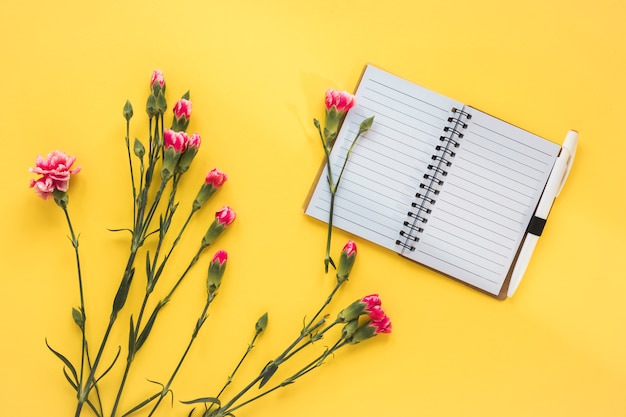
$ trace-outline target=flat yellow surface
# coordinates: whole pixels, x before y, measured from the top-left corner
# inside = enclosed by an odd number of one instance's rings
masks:
[[[121,107],[128,98],[136,107],[131,136],[145,140],[147,129],[144,107],[151,70],[159,67],[166,75],[169,106],[189,88],[194,108],[190,129],[203,135],[202,148],[179,190],[179,226],[207,170],[217,165],[230,179],[193,221],[165,274],[171,279],[186,265],[216,210],[227,203],[239,213],[236,222],[191,272],[136,359],[122,403],[123,410],[160,389],[146,380],[165,382],[184,347],[203,304],[206,267],[214,248],[224,248],[230,255],[224,283],[207,322],[174,384],[174,409],[168,397],[157,415],[186,416],[191,408],[178,402],[216,394],[249,342],[256,319],[267,310],[271,322],[229,392],[252,377],[299,333],[304,317],[314,313],[334,286],[334,277],[322,271],[326,226],[303,215],[302,205],[324,155],[311,120],[322,117],[325,88],[353,90],[365,63],[371,63],[439,92],[465,102],[559,143],[569,128],[580,131],[580,144],[571,176],[556,204],[523,282],[512,300],[498,301],[361,240],[355,269],[329,309],[331,317],[352,301],[370,293],[380,293],[394,332],[339,351],[335,357],[297,382],[235,413],[238,417],[323,416],[626,416],[626,143],[623,100],[626,95],[626,3],[622,1],[370,1],[122,1],[23,1],[6,4],[0,16],[0,107],[5,167],[2,176],[0,314],[0,416],[73,416],[76,398],[62,373],[62,364],[46,349],[45,340],[73,360],[79,359],[80,333],[72,321],[71,308],[79,305],[74,257],[63,212],[50,201],[41,201],[28,186],[35,157],[58,148],[76,156],[82,169],[70,186],[70,214],[80,238],[91,349],[99,344],[126,258],[129,236],[106,230],[129,227],[132,209]],[[142,253],[128,307],[122,311],[103,360],[109,363],[121,345],[120,366],[124,365],[129,314],[136,311],[144,285]],[[116,367],[101,385],[107,415],[121,369]],[[337,230],[332,244],[335,258],[350,236]],[[276,375],[286,376],[300,367],[290,363]],[[335,341],[331,337],[316,344],[318,350]]]

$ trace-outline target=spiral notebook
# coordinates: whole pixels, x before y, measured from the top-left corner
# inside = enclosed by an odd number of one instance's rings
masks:
[[[348,112],[331,152],[332,173],[339,173],[348,149],[363,119],[375,115],[373,127],[359,138],[347,163],[335,200],[333,224],[337,227],[499,298],[505,298],[508,278],[530,221],[560,150],[561,146],[481,111],[372,66],[367,66],[355,93],[356,105]],[[315,183],[305,209],[307,215],[328,222],[330,193],[325,168]]]

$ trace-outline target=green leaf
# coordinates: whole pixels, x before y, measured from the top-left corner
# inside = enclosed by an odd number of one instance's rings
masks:
[[[264,369],[261,374],[263,377],[259,385],[259,389],[263,387],[275,373],[277,371],[278,367],[275,362],[272,361],[268,363]]]
[[[119,357],[121,352],[121,349],[118,345],[118,349],[115,357],[107,369],[95,380],[94,385],[95,385],[111,370]]]
[[[128,340],[129,338],[128,357],[128,362],[132,361],[136,352],[135,348],[136,344],[136,338],[133,318],[131,313],[130,318],[129,333]]]
[[[190,92],[189,90],[180,98],[187,100],[189,100],[190,96]]]
[[[63,367],[63,373],[67,380],[77,393],[78,391],[78,387],[76,383],[76,382],[73,381],[70,376],[67,372],[67,368],[65,367]]]
[[[137,339],[135,348],[137,352],[142,346],[148,337],[150,333],[155,321],[158,314],[161,308],[164,304],[163,302],[159,302],[155,308],[141,333]]]
[[[201,403],[205,404],[209,403],[212,404],[216,404],[218,407],[222,405],[221,404],[220,400],[216,397],[203,397],[192,400],[186,401],[181,401],[182,404],[194,404]]]
[[[126,301],[135,271],[135,268],[130,268],[132,269],[126,271],[116,294],[113,305],[113,310],[112,314],[116,315],[123,307]]]
[[[52,348],[48,343],[46,338],[46,340],[45,341],[46,345],[51,352],[64,363],[67,368],[69,368],[75,380],[76,384],[78,383],[78,378],[77,373],[75,368],[69,360],[63,355],[57,351]]]

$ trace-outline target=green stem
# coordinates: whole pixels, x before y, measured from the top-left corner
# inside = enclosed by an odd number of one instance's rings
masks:
[[[307,341],[294,350],[283,359],[286,361],[303,349],[308,346],[314,343],[315,341],[320,340],[325,333],[335,326],[341,322],[335,321],[329,325],[325,328],[316,334],[315,337],[312,337]]]
[[[310,334],[323,324],[326,320],[322,320],[314,326],[310,327],[308,332],[303,332],[296,338],[294,342],[290,345],[275,359],[271,363],[275,364],[276,367],[280,366],[285,360],[285,359],[297,344],[301,342],[306,336]],[[255,385],[265,377],[264,371],[262,372],[254,379],[225,405],[221,408],[228,411],[233,404]]]
[[[329,305],[333,298],[335,294],[343,282],[340,282],[338,280],[335,286],[323,304],[318,311],[304,328],[303,332],[307,330],[317,319],[321,314],[325,308]]]
[[[323,353],[293,375],[283,381],[279,384],[251,398],[232,408],[224,408],[221,415],[226,415],[231,414],[238,409],[263,397],[278,389],[295,382],[300,377],[314,369],[321,364],[322,360],[329,355],[345,345],[341,339],[333,346],[333,347]]]
[[[80,310],[82,323],[80,327],[81,329],[81,361],[79,373],[79,377],[77,389],[77,393],[80,393],[83,389],[83,381],[85,370],[85,360],[87,356],[87,344],[85,326],[86,328],[86,318],[87,320],[85,305],[84,291],[82,275],[82,271],[78,246],[79,246],[78,240],[75,234],[69,213],[65,204],[60,207],[62,208],[70,231],[71,241],[75,254],[79,292],[80,304]]]
[[[214,293],[209,293],[205,305],[199,318],[186,348],[168,381],[164,386],[157,401],[148,415],[148,417],[151,417],[159,406],[163,399],[169,391],[169,389],[181,367],[189,352],[199,332],[206,320],[208,309],[215,295]]]
[[[96,384],[95,379],[95,374],[109,337],[112,328],[117,318],[117,312],[114,306],[106,329],[97,354],[95,358],[84,386],[79,387],[77,409],[76,407],[75,417],[80,416],[83,405],[87,399],[87,398],[92,387],[91,384]],[[126,277],[133,266],[137,251],[131,248],[131,252],[125,269],[124,276]],[[124,283],[125,278],[123,277],[120,287],[125,284]]]
[[[192,210],[184,224],[179,232],[168,253],[165,257],[160,265],[158,271],[156,268],[156,263],[161,245],[163,241],[162,236],[158,243],[153,264],[151,270],[154,274],[156,270],[156,275],[147,277],[147,281],[152,283],[147,286],[146,291],[142,305],[139,311],[137,320],[133,334],[135,335],[139,335],[142,321],[149,298],[159,277],[164,265],[180,239],[196,210]],[[129,352],[127,363],[116,398],[111,416],[114,417],[118,407],[128,374],[136,352]],[[188,267],[183,276],[184,276],[194,263],[197,262],[199,255],[194,258],[193,263]],[[182,277],[176,285],[177,287],[182,279]],[[169,297],[171,297],[172,291]]]
[[[254,346],[254,342],[255,342],[260,333],[261,332],[255,332],[255,334],[250,342],[246,351],[228,378],[227,381],[219,392],[216,398],[219,398],[224,391],[227,387],[232,381],[235,375],[248,355],[251,351]]]
[[[133,218],[137,217],[136,216],[137,204],[137,191],[135,185],[135,180],[132,160],[130,146],[130,140],[129,136],[130,128],[130,122],[128,119],[126,122],[126,135],[125,139],[127,150],[129,164],[130,172],[131,183],[133,196]]]

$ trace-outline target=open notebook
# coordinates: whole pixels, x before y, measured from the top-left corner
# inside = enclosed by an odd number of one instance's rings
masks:
[[[356,93],[356,105],[349,111],[338,135],[331,154],[333,173],[339,173],[348,149],[363,119],[375,115],[373,127],[359,138],[348,161],[335,199],[334,226],[396,252],[403,256],[500,298],[506,296],[506,282],[528,226],[561,148],[556,144],[464,104],[424,88],[372,66],[366,66]],[[305,212],[316,219],[328,222],[329,194],[325,168],[317,180]]]

